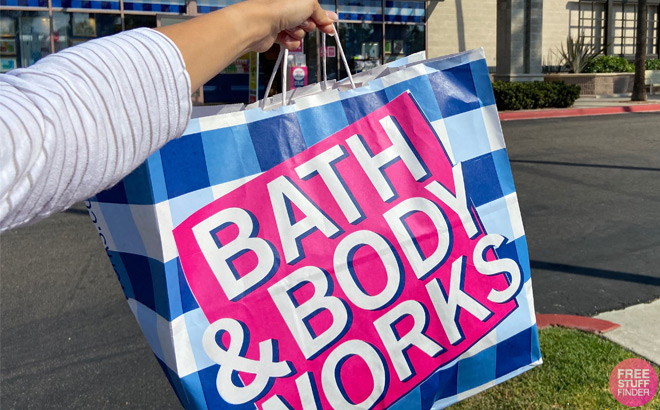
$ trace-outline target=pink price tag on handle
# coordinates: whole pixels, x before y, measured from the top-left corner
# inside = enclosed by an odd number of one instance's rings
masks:
[[[387,408],[441,367],[458,357],[489,333],[518,306],[515,297],[523,286],[518,262],[497,256],[497,249],[507,241],[502,235],[484,232],[465,186],[460,163],[453,167],[437,135],[408,92],[388,104],[202,208],[175,228],[174,234],[186,280],[211,326],[204,332],[204,351],[219,367],[217,379],[218,395],[231,404],[254,402],[258,408],[327,408]]]

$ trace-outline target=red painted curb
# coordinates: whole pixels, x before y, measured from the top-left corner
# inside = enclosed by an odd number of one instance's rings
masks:
[[[577,329],[592,333],[604,333],[618,328],[620,325],[605,320],[588,317],[558,314],[537,314],[536,317],[538,330],[551,326],[558,326],[568,328]]]
[[[605,115],[631,113],[644,112],[653,112],[660,111],[660,104],[643,104],[641,105],[620,106],[608,107],[580,108],[558,109],[527,110],[500,112],[499,115],[501,121],[532,119],[557,118],[579,116],[584,116]]]

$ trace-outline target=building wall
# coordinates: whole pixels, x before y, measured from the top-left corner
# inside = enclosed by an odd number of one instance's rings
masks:
[[[496,26],[497,0],[447,0],[443,1],[427,1],[427,28],[428,34],[427,51],[430,58],[481,47],[485,50],[488,65],[492,67],[496,66]]]
[[[427,20],[428,40],[427,49],[430,57],[435,57],[483,46],[490,66],[496,66],[496,28],[497,0],[446,0],[444,1],[429,1]],[[559,64],[553,60],[551,51],[558,48],[564,42],[569,31],[576,36],[578,24],[578,2],[563,0],[543,0],[542,57],[543,64],[552,65]]]
[[[557,49],[564,43],[570,28],[570,20],[572,16],[575,20],[575,25],[577,25],[577,14],[578,2],[568,2],[565,0],[544,0],[543,9],[543,25],[542,48],[542,59],[544,65],[559,65],[558,58],[553,56],[552,51]],[[571,10],[576,10],[571,17]]]

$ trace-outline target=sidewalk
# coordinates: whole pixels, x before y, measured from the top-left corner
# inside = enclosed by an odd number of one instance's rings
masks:
[[[660,112],[660,93],[657,92],[653,95],[647,95],[647,102],[634,102],[630,101],[630,95],[598,96],[581,96],[570,108],[562,109],[545,109],[531,110],[509,111],[500,112],[499,116],[501,121],[528,119],[557,118],[590,115],[604,115],[619,114],[637,112]]]
[[[622,310],[602,313],[595,316],[595,318],[610,321],[620,325],[620,327],[602,334],[602,336],[647,359],[660,366],[660,298],[654,302],[632,306]]]
[[[598,108],[607,107],[630,106],[649,104],[660,104],[660,91],[656,91],[654,95],[647,94],[647,102],[634,102],[630,101],[630,94],[625,94],[609,96],[582,96],[575,102],[571,108]]]

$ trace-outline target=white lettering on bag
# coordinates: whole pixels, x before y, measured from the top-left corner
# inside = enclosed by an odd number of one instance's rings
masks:
[[[221,397],[230,404],[242,404],[254,400],[264,393],[274,378],[287,377],[295,372],[289,362],[279,362],[273,361],[277,350],[274,339],[265,340],[259,343],[260,360],[247,359],[244,355],[247,350],[249,342],[249,331],[240,321],[229,318],[223,318],[213,323],[205,330],[202,340],[202,344],[207,356],[220,365],[216,380],[216,386]],[[254,374],[254,379],[248,385],[236,384],[231,374],[237,371]],[[225,347],[216,340],[219,332],[225,332],[229,334],[229,346]]]
[[[504,303],[514,298],[520,290],[522,278],[518,265],[514,260],[507,258],[503,258],[490,261],[486,261],[485,254],[488,249],[500,247],[506,240],[504,236],[497,234],[488,234],[479,240],[473,251],[473,259],[475,267],[480,274],[489,276],[508,273],[509,285],[507,288],[501,291],[492,289],[487,298],[492,302],[497,303]]]
[[[437,181],[430,182],[425,188],[453,210],[460,218],[468,237],[473,238],[479,233],[479,231],[469,210],[462,169],[462,165],[460,163],[452,168],[452,172],[456,194],[452,194],[449,190]]]
[[[313,375],[309,372],[305,372],[300,376],[295,381],[302,406],[302,410],[322,410],[318,388],[315,383]],[[262,410],[291,410],[293,407],[287,403],[283,397],[279,395],[274,395],[263,403]]]
[[[306,359],[313,359],[329,347],[347,331],[350,325],[350,310],[342,300],[331,295],[332,291],[330,278],[319,267],[307,266],[297,270],[275,284],[268,288],[269,293]],[[309,321],[321,311],[328,311],[332,317],[332,324],[323,333],[316,335]],[[303,285],[314,286],[314,295],[305,302],[300,304],[293,293]]]
[[[403,251],[411,265],[418,279],[423,280],[443,264],[451,251],[452,237],[452,230],[443,211],[434,203],[426,198],[414,197],[405,200],[383,214],[384,217],[398,241]],[[404,220],[418,211],[428,216],[432,223],[438,236],[437,248],[427,257],[423,253],[413,232],[412,233]]]
[[[301,165],[295,168],[296,173],[301,179],[306,180],[317,175],[322,179],[340,208],[349,223],[356,224],[365,218],[365,216],[359,206],[340,174],[333,165],[348,156],[345,149],[338,145],[336,145]]]
[[[390,202],[398,197],[389,180],[384,173],[384,169],[401,159],[417,182],[421,181],[430,176],[429,171],[407,137],[403,133],[392,116],[387,116],[379,121],[393,145],[376,154],[372,153],[371,149],[358,134],[349,137],[346,141],[362,168],[381,197],[383,201]]]
[[[385,363],[377,350],[373,346],[366,342],[361,340],[350,340],[341,344],[332,352],[328,356],[322,368],[322,382],[323,390],[332,409],[350,409],[361,410],[373,408],[384,396],[387,388],[388,372]],[[373,386],[372,391],[366,399],[359,403],[353,403],[347,395],[341,380],[341,368],[344,362],[355,355],[363,360],[367,366],[373,380]]]
[[[193,233],[205,258],[228,299],[235,302],[245,296],[265,282],[273,275],[279,266],[279,255],[269,242],[257,236],[259,228],[257,221],[248,211],[240,208],[227,208],[209,217],[192,228]],[[232,261],[247,252],[255,252],[258,262],[252,271],[240,274],[236,270]],[[238,236],[229,243],[222,244],[218,238],[218,232],[234,223],[238,229]]]
[[[391,244],[382,236],[372,231],[361,230],[352,233],[343,238],[335,250],[333,264],[336,277],[342,289],[350,301],[360,308],[367,310],[375,310],[383,308],[395,300],[403,285],[404,272],[401,262]],[[375,250],[385,268],[386,274],[386,284],[383,290],[375,295],[370,295],[363,289],[355,272],[355,254],[362,246],[368,246]],[[359,263],[364,266],[369,264]]]
[[[445,332],[451,344],[455,345],[464,339],[463,333],[458,323],[458,318],[459,308],[466,310],[482,322],[487,320],[493,313],[469,295],[462,288],[464,277],[465,257],[461,256],[453,262],[451,270],[450,283],[448,292],[444,289],[440,281],[436,278],[432,279],[426,286],[427,291]]]
[[[424,333],[429,323],[428,313],[421,302],[408,300],[399,304],[373,323],[389,355],[400,381],[404,382],[415,376],[414,367],[410,362],[406,351],[414,345],[433,359],[446,350]],[[396,329],[396,324],[409,315],[413,320],[413,327],[404,335],[400,335]]]
[[[285,261],[289,264],[294,264],[306,257],[300,240],[317,229],[329,238],[333,238],[342,233],[341,229],[304,193],[286,176],[280,176],[268,183],[267,186],[272,206],[273,213],[281,240]],[[296,222],[292,205],[296,206],[306,217]]]

